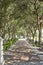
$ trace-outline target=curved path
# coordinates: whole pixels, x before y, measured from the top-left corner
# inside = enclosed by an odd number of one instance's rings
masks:
[[[6,51],[4,56],[5,58],[5,65],[43,65],[43,61],[42,63],[43,59],[41,62],[39,55],[35,52],[38,51],[34,48],[33,47],[33,46],[28,43],[28,42],[24,40],[20,40],[13,45]]]

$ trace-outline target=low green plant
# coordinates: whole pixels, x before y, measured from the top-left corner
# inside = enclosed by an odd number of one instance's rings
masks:
[[[11,45],[15,44],[18,39],[16,38],[11,40],[6,40],[3,45],[3,49],[4,51],[8,49]]]

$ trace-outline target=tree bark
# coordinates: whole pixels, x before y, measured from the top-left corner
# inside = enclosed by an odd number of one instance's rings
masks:
[[[39,28],[39,44],[41,44],[41,23],[40,21]]]

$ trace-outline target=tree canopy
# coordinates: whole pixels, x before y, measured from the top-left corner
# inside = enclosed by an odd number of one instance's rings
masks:
[[[10,38],[10,35],[12,35],[12,39],[15,35],[21,28],[21,26],[23,30],[25,30],[27,35],[29,35],[27,34],[32,35],[33,39],[34,38],[36,34],[36,32],[37,28],[39,31],[40,32],[41,29],[40,28],[39,30],[40,26],[40,21],[42,20],[43,20],[43,7],[43,2],[41,2],[38,0],[18,0],[20,1],[16,0],[0,0],[0,36],[4,37],[7,33],[8,34]],[[43,23],[43,21],[42,22],[41,23],[41,28],[43,27],[42,23]],[[39,34],[39,38],[41,34],[39,33]],[[21,31],[22,31],[22,30],[21,29]],[[28,36],[28,37],[29,37],[30,36]]]

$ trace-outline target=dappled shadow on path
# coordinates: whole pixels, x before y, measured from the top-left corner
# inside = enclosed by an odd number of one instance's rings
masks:
[[[34,53],[27,42],[22,40],[23,41],[18,41],[15,45],[11,46],[5,53],[6,59],[5,58],[5,63],[12,63],[25,62],[35,62],[40,61],[39,57]]]

